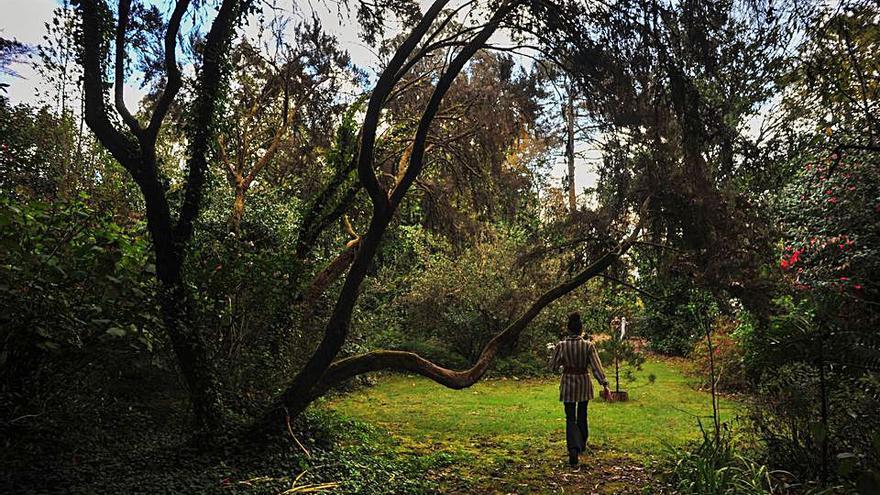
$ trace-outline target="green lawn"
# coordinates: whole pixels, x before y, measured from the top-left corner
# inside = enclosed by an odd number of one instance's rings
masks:
[[[461,391],[450,390],[421,377],[389,376],[381,379],[378,385],[328,402],[328,406],[343,414],[371,423],[388,431],[401,444],[401,451],[413,453],[442,451],[462,457],[452,478],[471,477],[483,485],[502,479],[505,489],[518,493],[534,493],[536,488],[529,483],[559,469],[564,454],[564,415],[558,399],[557,379],[514,380],[490,380]],[[679,445],[699,436],[696,416],[711,416],[710,395],[693,389],[688,378],[673,365],[653,359],[644,365],[639,378],[630,389],[631,401],[624,403],[591,402],[589,411],[590,441],[596,458],[626,458],[629,464],[640,465],[653,454],[662,452],[665,444]],[[722,420],[730,420],[736,414],[737,404],[721,399]],[[656,375],[655,383],[647,384],[647,374]],[[704,419],[705,426],[711,424],[711,419]],[[460,485],[461,493],[469,491]],[[556,493],[542,489],[537,492]]]

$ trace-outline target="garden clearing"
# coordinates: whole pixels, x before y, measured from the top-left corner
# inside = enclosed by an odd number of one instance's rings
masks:
[[[447,389],[425,378],[399,375],[385,376],[375,386],[327,401],[325,405],[344,415],[365,421],[389,432],[401,455],[448,454],[454,461],[429,473],[439,484],[442,493],[458,494],[471,493],[519,494],[560,493],[643,493],[645,488],[656,483],[651,476],[650,464],[669,448],[700,437],[698,418],[707,426],[711,424],[711,402],[709,394],[697,390],[678,364],[653,358],[644,364],[630,390],[631,401],[622,403],[591,402],[589,412],[591,452],[581,456],[582,466],[574,470],[566,465],[564,441],[564,415],[558,399],[558,378],[486,380],[464,390]],[[722,398],[720,404],[722,422],[731,422],[741,408],[734,401]],[[646,377],[652,373],[657,381],[650,385]]]

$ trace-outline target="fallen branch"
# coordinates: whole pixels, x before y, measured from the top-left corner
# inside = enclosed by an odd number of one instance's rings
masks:
[[[298,439],[295,435],[292,428],[289,413],[285,417],[286,426],[289,434],[294,441],[305,454],[307,458],[311,459],[312,458],[311,454]],[[300,476],[305,473],[304,471]],[[297,480],[300,478],[298,476]]]

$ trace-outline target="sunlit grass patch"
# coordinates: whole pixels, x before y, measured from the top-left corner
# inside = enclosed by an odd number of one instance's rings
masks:
[[[491,443],[518,446],[529,444],[552,445],[563,440],[564,419],[556,379],[494,380],[481,382],[468,389],[458,391],[445,388],[421,377],[390,376],[382,379],[377,386],[331,401],[329,405],[341,413],[359,418],[415,441],[422,441],[479,444],[482,439]],[[630,390],[631,401],[623,403],[607,403],[597,400],[591,402],[589,411],[590,444],[633,453],[648,454],[661,452],[665,443],[678,444],[700,437],[695,416],[711,416],[711,404],[708,395],[689,386],[690,379],[671,366],[661,361],[648,361],[639,374],[639,379]],[[737,410],[737,404],[721,398],[722,421],[732,420]],[[655,384],[647,384],[645,377],[653,373],[657,378]]]
[[[517,493],[556,493],[541,479],[564,473],[564,413],[558,399],[558,382],[556,378],[517,380],[488,380],[464,390],[450,390],[422,377],[394,375],[381,378],[378,385],[329,401],[325,405],[343,414],[363,420],[390,432],[400,443],[400,451],[420,455],[444,451],[455,455],[457,461],[443,473],[437,473],[446,491],[466,493],[478,487]],[[591,402],[589,411],[591,455],[585,457],[585,463],[602,463],[612,470],[616,465],[643,466],[652,456],[665,454],[667,445],[681,445],[700,436],[696,416],[710,417],[711,412],[710,396],[691,387],[692,380],[673,365],[653,359],[644,365],[630,391],[631,400],[624,403]],[[722,421],[732,421],[739,407],[735,402],[721,398]],[[646,384],[648,374],[657,376],[654,384]]]

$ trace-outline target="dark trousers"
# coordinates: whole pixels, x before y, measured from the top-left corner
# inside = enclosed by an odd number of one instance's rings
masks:
[[[564,407],[566,418],[566,436],[567,448],[570,452],[573,449],[579,453],[584,451],[586,447],[589,434],[588,425],[587,409],[588,401],[582,401],[580,402],[565,402]]]

